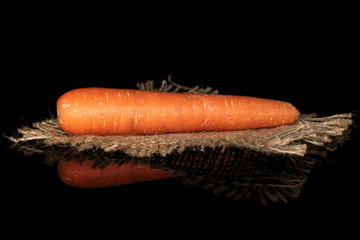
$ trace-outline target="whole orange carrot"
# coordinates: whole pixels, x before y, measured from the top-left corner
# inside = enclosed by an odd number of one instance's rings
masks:
[[[280,101],[242,96],[177,93],[171,93],[156,91],[102,88],[82,88],[70,91],[61,96],[57,101],[58,121],[60,128],[69,133],[77,135],[84,134],[98,134],[102,135],[117,134],[151,134],[177,132],[212,131],[252,129],[290,124],[294,123],[298,119],[299,113],[297,109],[289,103]]]
[[[66,162],[60,162],[58,168],[58,175],[61,181],[70,186],[81,188],[97,188],[122,185],[140,182],[158,180],[166,178],[175,177],[170,172],[166,172],[159,169],[151,169],[146,165],[138,163],[137,164],[131,163],[124,163],[120,165],[116,163],[111,163],[103,169],[97,168],[93,168],[93,163],[88,160],[83,161],[81,164],[74,160]]]

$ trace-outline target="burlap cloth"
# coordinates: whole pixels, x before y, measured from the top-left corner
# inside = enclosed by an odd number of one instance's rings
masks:
[[[263,204],[280,201],[285,202],[298,197],[314,164],[326,156],[329,151],[334,151],[349,135],[349,128],[352,123],[352,114],[348,113],[319,118],[315,114],[301,115],[297,122],[291,125],[253,130],[185,133],[175,133],[152,135],[122,135],[104,136],[88,135],[76,136],[65,133],[58,126],[56,119],[48,119],[40,122],[34,123],[32,127],[23,127],[18,129],[18,135],[10,138],[22,152],[33,154],[37,153],[44,154],[48,163],[53,163],[75,159],[80,161],[87,160],[94,160],[94,167],[104,167],[110,162],[140,161],[153,167],[171,171],[176,175],[181,175],[184,181],[193,184],[199,184],[206,188],[235,199],[246,199],[256,194]],[[217,91],[210,88],[188,88],[174,83],[170,80],[162,82],[161,87],[155,90],[179,92],[193,92],[211,94],[217,94]],[[154,90],[153,82],[149,82],[137,84],[139,89],[148,90]]]

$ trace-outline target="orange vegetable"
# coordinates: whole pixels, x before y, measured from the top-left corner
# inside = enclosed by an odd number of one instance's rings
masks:
[[[243,96],[173,93],[154,91],[101,88],[81,88],[67,92],[59,98],[57,103],[58,117],[58,123],[61,129],[71,134],[77,135],[84,134],[97,134],[101,135],[118,134],[156,134],[174,132],[184,132],[230,130],[252,129],[290,124],[294,123],[298,119],[299,113],[295,107],[287,102]]]
[[[76,161],[72,160],[67,162],[60,162],[58,168],[58,175],[61,181],[70,186],[81,188],[97,188],[121,185],[149,181],[158,180],[166,178],[175,177],[170,172],[166,172],[159,169],[151,169],[146,165],[138,163],[137,164],[131,163],[124,163],[120,165],[116,163],[111,163],[103,169],[97,168],[93,168],[93,163],[88,160],[83,161],[82,164]]]

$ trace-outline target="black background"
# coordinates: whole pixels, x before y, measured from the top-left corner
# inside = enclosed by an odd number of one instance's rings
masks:
[[[53,19],[51,11],[44,16],[33,14],[8,18],[3,37],[2,56],[1,133],[7,136],[14,135],[18,127],[56,115],[55,103],[58,97],[69,90],[80,87],[91,87],[136,88],[136,83],[152,79],[158,84],[170,74],[175,82],[190,86],[200,85],[219,89],[222,94],[245,95],[276,99],[291,102],[303,113],[316,112],[323,116],[354,111],[359,108],[358,81],[358,39],[353,28],[351,15],[345,17],[333,15],[325,18],[299,14],[292,18],[292,13],[282,17],[272,16],[263,19],[234,17],[230,14],[225,19],[211,13],[208,19],[186,23],[171,14],[150,23],[147,18],[138,22],[134,17],[121,19],[111,16],[99,19],[95,15],[75,18],[73,14],[58,14]],[[359,130],[355,129],[351,140],[339,151],[333,154],[323,163],[315,167],[299,199],[289,207],[276,204],[264,207],[256,200],[238,202],[215,195],[195,186],[187,186],[176,179],[172,179],[103,189],[77,189],[66,186],[57,179],[56,167],[44,166],[42,156],[23,156],[7,148],[11,145],[6,138],[2,138],[1,171],[4,207],[10,210],[8,222],[15,224],[33,222],[40,227],[51,226],[60,232],[66,227],[77,228],[125,230],[129,226],[152,226],[149,230],[158,234],[165,229],[173,229],[175,233],[193,229],[209,232],[216,231],[246,231],[248,225],[257,226],[261,223],[272,226],[274,232],[281,232],[286,223],[299,230],[305,228],[318,228],[320,222],[339,224],[358,215],[358,165]]]

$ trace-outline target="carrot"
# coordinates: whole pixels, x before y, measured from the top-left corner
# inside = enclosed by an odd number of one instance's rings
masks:
[[[243,96],[176,93],[171,93],[156,91],[102,88],[82,88],[68,91],[57,100],[58,124],[62,130],[74,135],[89,134],[107,135],[112,134],[149,134],[177,132],[211,131],[252,129],[290,124],[294,123],[298,119],[299,113],[294,106],[286,102],[266,99]]]
[[[83,161],[81,164],[74,160],[59,163],[58,170],[58,175],[61,181],[70,186],[81,188],[97,188],[122,185],[140,182],[158,180],[166,178],[175,177],[170,172],[166,172],[159,169],[151,169],[146,165],[138,163],[137,164],[131,163],[124,163],[120,165],[116,163],[111,163],[103,169],[97,168],[93,168],[93,163],[88,160]]]

